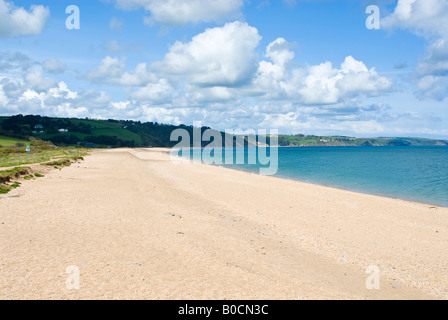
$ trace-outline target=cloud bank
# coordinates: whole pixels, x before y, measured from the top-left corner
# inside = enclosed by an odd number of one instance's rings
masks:
[[[409,30],[419,36],[426,38],[428,42],[425,57],[419,61],[416,69],[417,83],[417,87],[421,96],[443,101],[448,95],[448,2],[445,0],[399,0],[394,12],[382,21],[383,26],[390,29],[397,28]]]
[[[48,8],[41,5],[32,5],[29,11],[28,11],[22,7],[16,7],[13,2],[9,2],[4,0],[0,0],[0,37],[10,37],[26,35],[35,35],[40,34],[43,30],[50,15],[50,11]]]

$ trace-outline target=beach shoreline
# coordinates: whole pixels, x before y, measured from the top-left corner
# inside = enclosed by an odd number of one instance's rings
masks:
[[[407,199],[404,197],[401,198],[395,195],[380,194],[379,192],[371,191],[366,191],[359,189],[352,189],[348,187],[339,187],[328,184],[324,184],[317,182],[311,182],[288,176],[274,175],[264,175],[271,178],[289,181],[294,181],[305,184],[333,189],[337,190],[341,190],[357,194],[363,194],[368,195],[400,201],[416,204],[421,204],[421,205],[433,208],[441,208],[448,209],[448,206],[438,204],[429,202],[425,202],[409,198]],[[209,164],[191,159],[191,162],[199,163],[206,166],[213,166],[229,170],[233,170],[241,172],[245,172],[250,174],[261,175],[261,174],[249,170],[245,170],[243,166],[239,168],[229,166],[222,164]],[[314,147],[288,146],[281,146],[280,148],[350,148],[365,148],[367,147],[355,146],[348,146]],[[170,155],[175,149],[178,153],[181,149],[162,148],[149,148],[152,150]],[[181,156],[175,156],[175,158],[184,161]],[[383,147],[371,146],[370,148],[385,148]],[[205,149],[203,148],[190,148],[191,150],[198,149]],[[447,148],[443,146],[442,148]]]
[[[448,299],[448,251],[448,209],[424,204],[343,190],[282,178],[261,176],[253,173],[197,163],[175,165],[170,161],[169,149],[152,149],[121,149],[95,152],[83,162],[62,170],[49,172],[42,180],[26,182],[18,189],[0,199],[1,241],[0,298],[6,299],[302,299]],[[80,290],[66,289],[67,269],[70,265],[78,267],[81,273]],[[366,289],[367,269],[376,265],[380,271],[381,289]]]

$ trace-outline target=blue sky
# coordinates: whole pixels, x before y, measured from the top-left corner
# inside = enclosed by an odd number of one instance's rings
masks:
[[[278,129],[283,133],[327,134],[359,136],[414,136],[448,138],[448,0],[295,1],[291,0],[164,0],[52,0],[0,0],[0,115],[31,114],[66,117],[114,118],[180,124],[198,122],[219,129]],[[66,29],[66,7],[76,4],[80,11],[80,30]],[[366,7],[376,5],[380,10],[380,30],[369,30],[366,26]]]

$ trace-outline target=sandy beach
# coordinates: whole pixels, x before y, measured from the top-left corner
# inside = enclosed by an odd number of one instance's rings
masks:
[[[174,165],[164,149],[119,149],[94,152],[81,163],[59,170],[48,171],[43,179],[24,181],[21,187],[0,198],[0,299],[6,299],[448,299],[448,209],[398,200],[356,193],[200,164]],[[377,266],[380,271],[380,289],[367,290],[366,285],[368,266]],[[67,269],[70,265],[80,269],[80,289],[67,289]]]

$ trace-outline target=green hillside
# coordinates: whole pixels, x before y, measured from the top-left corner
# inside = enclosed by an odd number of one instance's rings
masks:
[[[144,123],[134,121],[112,120],[76,119],[70,118],[54,118],[30,115],[25,116],[21,115],[9,117],[0,117],[0,135],[26,140],[30,137],[51,142],[56,145],[61,146],[109,147],[173,147],[178,143],[170,141],[171,133],[176,129],[182,128],[188,131],[191,137],[193,136],[193,126],[180,126],[168,125],[150,122]],[[203,127],[202,132],[211,128]],[[217,132],[220,134],[224,137],[224,133]],[[204,146],[208,144],[204,142]]]
[[[317,136],[295,135],[281,135],[278,137],[280,146],[299,146],[303,147],[322,146],[448,146],[448,140],[439,140],[420,138],[414,138],[390,137],[368,138],[360,138],[336,136]]]
[[[44,117],[31,115],[18,115],[10,117],[0,117],[0,135],[3,139],[0,145],[11,146],[20,143],[24,144],[31,138],[49,141],[58,146],[105,147],[172,147],[178,143],[170,141],[171,133],[176,129],[182,128],[188,131],[191,138],[193,134],[193,127],[184,125],[176,126],[149,122],[145,123],[133,121],[115,120],[104,120]],[[279,146],[298,146],[302,147],[325,146],[448,146],[448,141],[419,138],[383,137],[377,138],[360,138],[337,136],[326,136],[300,135],[278,135]],[[224,144],[226,137],[224,133],[216,131],[221,135]],[[203,142],[201,146],[206,146],[210,142]],[[203,127],[202,132],[211,128]]]
[[[21,145],[25,146],[30,143],[29,142],[29,141],[21,139],[18,139],[10,137],[2,136],[0,134],[0,148],[3,147],[8,147],[17,146],[15,145],[21,146]]]

